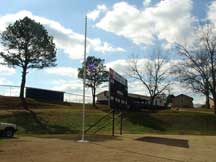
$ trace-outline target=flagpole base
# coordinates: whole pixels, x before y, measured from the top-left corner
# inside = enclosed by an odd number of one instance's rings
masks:
[[[82,143],[87,143],[88,141],[89,140],[85,140],[81,139],[82,140],[78,140],[77,142]]]

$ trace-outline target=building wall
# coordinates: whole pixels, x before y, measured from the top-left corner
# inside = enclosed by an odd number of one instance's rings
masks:
[[[164,106],[165,104],[163,98],[158,97],[154,99],[153,105],[158,106]]]
[[[27,87],[26,90],[26,98],[32,98],[38,100],[51,101],[60,102],[64,102],[64,92],[55,91],[42,89],[35,88],[31,88]]]
[[[104,91],[96,95],[96,99],[97,97],[96,101],[97,103],[104,104],[108,104],[108,91]]]
[[[128,94],[128,104],[131,105],[138,105],[142,107],[142,106],[149,105],[150,103],[150,97],[148,96],[133,94],[129,93],[131,94]],[[98,94],[97,95],[97,103],[101,103],[106,104],[108,103],[108,91],[103,91],[105,92],[102,92]],[[162,97],[156,97],[154,100],[153,105],[156,106],[163,106],[165,105],[164,98]]]
[[[178,95],[180,96],[175,96],[177,97],[173,98],[172,104],[172,107],[185,108],[193,108],[193,101],[192,103],[193,99],[187,96],[183,95]]]
[[[213,109],[214,109],[214,102],[212,98],[209,99],[210,108]]]

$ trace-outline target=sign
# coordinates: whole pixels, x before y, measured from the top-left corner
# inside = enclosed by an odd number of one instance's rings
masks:
[[[110,107],[115,110],[120,110],[120,111],[125,109],[126,111],[127,107],[127,103],[128,89],[127,79],[126,79],[112,69],[110,67],[109,72],[109,99]]]

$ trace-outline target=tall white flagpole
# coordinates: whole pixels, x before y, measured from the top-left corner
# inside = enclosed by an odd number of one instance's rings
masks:
[[[86,36],[87,38],[87,16],[85,16],[85,34],[84,49],[84,62],[83,66],[84,70],[83,71],[83,107],[82,112],[83,110],[82,115],[82,137],[80,141],[78,142],[87,142],[87,140],[85,140],[85,91],[86,75],[86,52],[87,40]]]

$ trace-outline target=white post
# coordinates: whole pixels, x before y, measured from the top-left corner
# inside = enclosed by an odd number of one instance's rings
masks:
[[[86,39],[87,35],[87,15],[85,18],[85,34],[84,49],[84,60],[83,69],[84,67],[83,74],[83,105],[82,120],[82,137],[80,141],[78,142],[87,142],[85,139],[85,91],[86,75],[86,52],[87,38]]]

